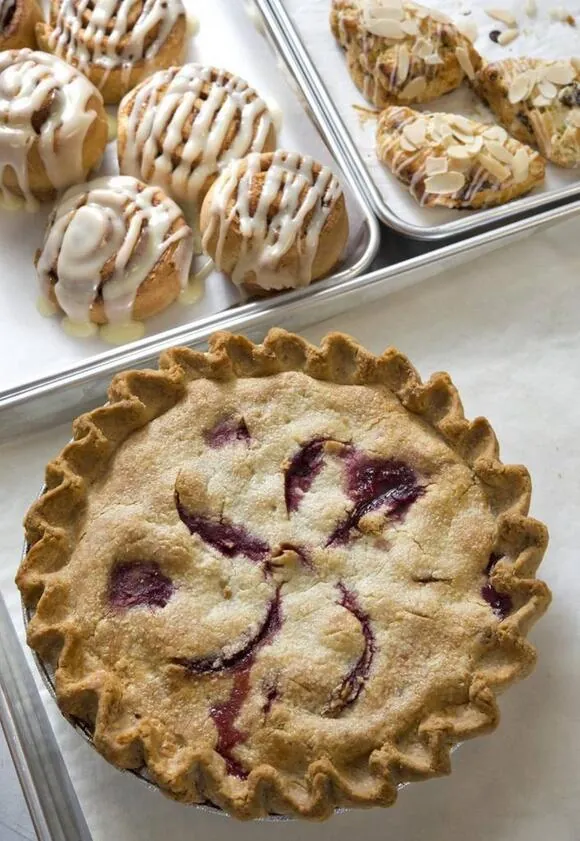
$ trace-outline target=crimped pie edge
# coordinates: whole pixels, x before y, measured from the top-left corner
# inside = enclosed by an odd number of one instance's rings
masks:
[[[113,764],[126,768],[147,764],[149,772],[167,794],[179,800],[199,803],[208,799],[240,818],[256,818],[274,811],[315,819],[327,818],[337,806],[392,805],[400,783],[450,773],[450,750],[455,743],[493,729],[499,721],[496,693],[533,670],[536,651],[524,636],[550,604],[550,590],[534,576],[548,543],[546,526],[527,516],[532,486],[525,467],[501,464],[496,436],[486,418],[466,421],[459,396],[447,373],[436,373],[424,384],[407,358],[391,347],[377,358],[345,334],[329,333],[319,348],[284,330],[272,329],[260,346],[245,338],[222,332],[212,335],[207,353],[177,347],[162,354],[159,369],[119,373],[110,384],[108,404],[78,417],[73,426],[74,438],[46,468],[45,491],[29,510],[25,522],[28,551],[15,578],[28,608],[36,608],[28,628],[28,643],[43,658],[56,663],[56,694],[63,713],[94,723],[94,745]],[[517,608],[491,630],[485,651],[471,677],[468,703],[429,714],[396,745],[386,744],[369,755],[370,780],[358,785],[323,758],[312,762],[304,779],[306,796],[298,798],[272,764],[259,766],[249,774],[245,796],[234,799],[225,791],[223,762],[214,750],[191,750],[191,762],[179,767],[165,757],[155,733],[130,731],[114,736],[108,732],[107,720],[121,693],[114,677],[97,671],[76,682],[69,676],[67,664],[75,660],[76,635],[63,607],[62,584],[50,582],[50,574],[68,563],[74,547],[90,483],[104,469],[109,458],[129,435],[180,402],[188,382],[197,378],[222,379],[268,376],[285,371],[300,371],[316,379],[342,384],[383,385],[392,391],[407,410],[425,420],[474,472],[498,521],[494,553],[501,556],[489,578],[494,588],[511,595]]]

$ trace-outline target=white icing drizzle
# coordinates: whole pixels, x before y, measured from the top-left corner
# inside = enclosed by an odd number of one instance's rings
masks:
[[[188,306],[198,302],[203,297],[205,290],[205,279],[210,275],[214,268],[214,264],[212,260],[208,258],[200,269],[190,274],[186,288],[182,290],[179,300],[180,303]]]
[[[277,150],[272,156],[271,163],[263,174],[263,181],[254,212],[249,209],[254,180],[262,170],[263,155],[253,154],[242,160],[231,163],[215,184],[209,222],[203,236],[204,250],[208,251],[208,245],[213,236],[217,235],[215,262],[218,268],[223,268],[226,239],[233,221],[237,220],[241,240],[239,253],[231,277],[236,286],[242,284],[252,272],[257,284],[267,290],[308,285],[312,279],[312,267],[318,248],[322,230],[336,202],[342,194],[340,184],[328,167],[321,166],[317,175],[314,160],[308,156]],[[281,268],[280,263],[285,254],[296,246],[297,273]],[[272,214],[272,207],[276,201],[279,207]]]
[[[29,178],[28,153],[35,143],[49,180],[55,189],[61,189],[84,179],[86,174],[83,167],[82,155],[85,138],[97,115],[94,110],[87,110],[89,99],[98,95],[93,85],[75,69],[56,57],[46,53],[23,49],[0,52],[0,181],[3,203],[8,206],[25,204],[27,209],[34,210],[40,205],[30,189]],[[23,198],[13,193],[5,184],[5,176],[8,169],[13,171]],[[35,118],[39,114],[43,118],[35,128]]]
[[[174,225],[182,216],[181,209],[170,199],[164,196],[160,202],[160,190],[126,176],[108,176],[69,190],[55,209],[37,265],[37,270],[44,294],[48,296],[55,276],[54,293],[61,308],[73,322],[89,322],[91,306],[101,293],[108,322],[124,325],[130,322],[136,294],[168,247],[175,242],[179,243],[174,259],[179,268],[181,287],[186,287],[192,252],[192,231],[184,224],[172,233]]]
[[[132,67],[139,61],[149,62],[154,59],[180,17],[186,14],[181,0],[144,0],[137,4],[133,0],[61,0],[49,40],[50,49],[70,63],[74,63],[85,73],[93,64],[105,70],[100,85],[102,89],[112,69],[121,68],[124,82],[128,83]],[[137,18],[133,19],[137,10]]]
[[[59,311],[55,304],[43,295],[39,295],[36,302],[36,307],[39,313],[44,317],[49,318],[55,315]]]
[[[139,340],[145,335],[145,326],[143,322],[137,321],[129,321],[121,324],[111,323],[101,326],[99,333],[101,339],[110,344],[119,345]]]
[[[266,104],[244,80],[225,71],[194,64],[156,73],[140,85],[134,93],[126,128],[126,145],[120,165],[121,171],[162,187],[177,200],[186,201],[199,208],[203,185],[230,161],[264,149],[272,123]],[[180,161],[175,165],[175,155]]]

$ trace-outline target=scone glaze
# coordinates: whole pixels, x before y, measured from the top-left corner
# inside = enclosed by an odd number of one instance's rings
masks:
[[[183,60],[185,56],[187,27],[185,9],[181,0],[137,0],[129,5],[126,0],[98,0],[88,3],[83,0],[51,0],[48,21],[38,24],[36,29],[39,48],[57,55],[76,67],[92,81],[102,93],[106,104],[117,103],[133,87],[156,70],[168,67]]]
[[[481,65],[481,59],[468,38],[462,35],[446,15],[406,0],[394,0],[386,10],[378,0],[332,0],[330,23],[333,34],[345,51],[348,69],[357,87],[372,104],[381,108],[394,103],[407,104],[428,102],[458,87],[465,78],[472,79]]]
[[[474,81],[475,90],[489,106],[499,120],[512,135],[523,142],[537,147],[545,158],[562,167],[573,168],[580,166],[580,61],[576,59],[553,61],[539,59],[521,58],[501,61],[488,64],[479,71]]]
[[[499,126],[491,126],[453,114],[437,113],[421,113],[402,106],[393,106],[383,111],[377,125],[377,156],[409,190],[411,194],[423,207],[439,206],[460,209],[478,209],[500,205],[526,193],[543,182],[545,174],[545,163],[539,153],[511,137]]]
[[[524,636],[549,603],[549,589],[534,576],[548,540],[544,526],[528,517],[530,480],[525,468],[501,464],[494,434],[486,420],[465,421],[458,394],[444,373],[423,384],[408,360],[392,348],[376,358],[345,336],[332,333],[319,349],[288,333],[274,329],[261,346],[228,334],[215,335],[206,354],[183,348],[165,353],[159,371],[128,372],[115,377],[106,405],[76,420],[74,439],[47,468],[45,491],[26,517],[28,552],[16,578],[27,605],[35,610],[27,640],[42,658],[56,664],[56,690],[61,710],[91,726],[95,747],[118,767],[142,769],[173,798],[186,803],[212,802],[241,819],[274,813],[314,819],[328,817],[335,808],[393,804],[398,784],[450,772],[449,749],[457,742],[492,729],[499,720],[495,694],[532,669],[535,652]]]
[[[201,227],[203,248],[213,259],[218,269],[224,271],[238,287],[251,294],[308,286],[311,282],[328,274],[339,261],[348,239],[348,220],[344,195],[337,179],[329,168],[318,163],[309,156],[279,150],[269,154],[252,154],[241,160],[231,162],[213,185],[202,206]]]
[[[122,324],[135,320],[147,319],[167,308],[187,284],[193,249],[193,235],[179,207],[159,189],[127,176],[106,176],[69,190],[55,208],[49,220],[43,245],[35,258],[42,294],[75,322]]]
[[[43,52],[24,49],[0,52],[0,187],[4,204],[36,210],[40,201],[50,200],[60,190],[85,180],[88,172],[100,163],[107,142],[108,126],[101,95],[83,75],[60,59]]]

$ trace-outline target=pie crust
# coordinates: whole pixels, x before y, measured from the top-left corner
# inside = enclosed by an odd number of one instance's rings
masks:
[[[224,332],[213,336],[208,354],[178,347],[162,355],[159,371],[131,371],[114,377],[107,404],[75,420],[73,440],[47,468],[45,490],[26,517],[28,552],[16,577],[26,605],[35,611],[28,628],[28,644],[56,668],[56,696],[64,714],[91,724],[96,749],[119,768],[143,768],[169,796],[187,803],[211,802],[242,819],[274,813],[314,819],[328,818],[335,808],[393,804],[399,784],[449,773],[451,746],[495,727],[499,718],[495,694],[532,669],[536,653],[524,635],[549,604],[550,590],[534,576],[547,544],[546,527],[527,516],[531,483],[525,467],[502,465],[494,432],[483,417],[468,423],[449,375],[439,373],[423,384],[408,359],[392,348],[377,358],[343,334],[330,334],[318,349],[297,336],[275,328],[261,346]]]

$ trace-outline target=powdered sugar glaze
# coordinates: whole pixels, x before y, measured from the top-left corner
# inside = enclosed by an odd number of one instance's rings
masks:
[[[241,285],[253,272],[257,285],[271,290],[308,285],[312,279],[312,270],[323,228],[342,192],[339,182],[328,167],[324,166],[315,174],[315,161],[309,156],[277,150],[273,155],[271,163],[266,171],[256,207],[250,210],[250,202],[254,179],[261,173],[262,156],[258,154],[249,155],[246,159],[234,162],[223,172],[215,186],[210,209],[210,221],[203,235],[204,249],[217,232],[216,264],[219,269],[224,263],[224,250],[228,232],[234,219],[238,220],[241,237],[241,248],[231,278],[236,285]],[[280,265],[284,255],[297,244],[298,272],[291,274]],[[278,210],[272,212],[275,202]]]
[[[182,216],[180,208],[165,196],[161,201],[159,190],[124,176],[108,176],[69,190],[57,208],[37,263],[37,268],[44,294],[48,297],[55,273],[58,279],[53,291],[61,308],[75,322],[90,321],[90,308],[101,294],[109,323],[125,323],[130,321],[137,291],[170,245],[178,243],[175,260],[180,268],[181,286],[185,289],[192,255],[192,232],[185,224],[175,229],[175,224]],[[103,282],[104,267],[107,266],[107,280]]]

